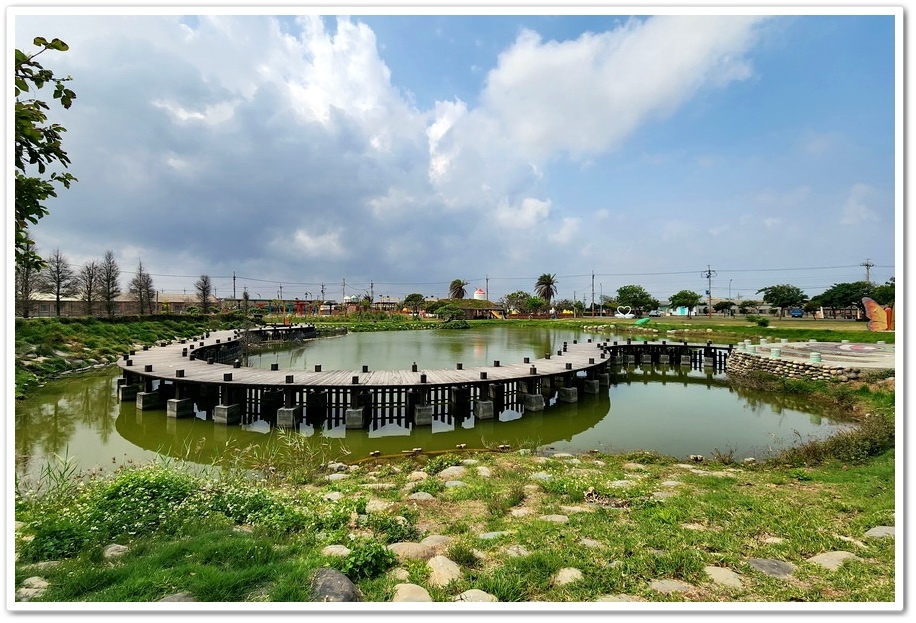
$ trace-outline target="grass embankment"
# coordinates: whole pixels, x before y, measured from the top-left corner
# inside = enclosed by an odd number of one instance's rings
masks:
[[[692,466],[652,453],[546,458],[527,451],[409,456],[390,461],[371,460],[349,467],[344,480],[328,481],[330,447],[315,447],[300,435],[279,432],[271,455],[248,457],[246,448],[227,448],[225,462],[202,474],[175,461],[124,469],[112,476],[94,477],[74,473],[66,463],[48,467],[36,489],[16,491],[16,586],[39,575],[49,586],[34,602],[144,602],[184,592],[203,602],[310,602],[310,578],[319,567],[335,567],[349,575],[367,602],[390,602],[398,583],[411,582],[427,588],[434,601],[447,601],[468,588],[482,589],[502,601],[590,601],[618,593],[647,602],[889,602],[895,600],[895,540],[864,537],[871,527],[895,524],[894,390],[886,385],[811,383],[761,376],[754,381],[772,390],[800,393],[858,414],[862,426],[830,439],[802,444],[763,464],[736,464],[726,455]],[[462,577],[445,587],[432,585],[425,561],[397,562],[386,544],[419,540],[435,533],[449,538],[441,553],[459,565]],[[797,566],[790,578],[772,578],[748,566],[751,558],[777,559]],[[835,571],[807,561],[813,556],[838,549],[856,554]],[[452,487],[436,476],[443,468],[469,460],[463,486]],[[713,583],[705,567],[725,567],[739,575],[740,587]],[[654,579],[676,579],[693,587],[685,592],[663,593],[650,587]],[[566,566],[581,570],[583,578],[570,584],[557,583],[554,576]],[[104,549],[113,543],[129,546],[127,553],[111,561],[104,558]],[[350,549],[346,557],[325,554],[325,546],[340,544]],[[429,492],[431,501],[411,500],[410,493]],[[544,519],[549,515],[566,515],[566,524]],[[584,498],[591,488],[601,504]]]
[[[230,327],[226,320],[216,317],[194,316],[170,316],[152,319],[124,318],[107,319],[91,318],[17,318],[15,322],[15,380],[17,397],[21,397],[32,388],[62,373],[93,366],[112,363],[129,350],[146,345],[151,346],[160,341],[194,336],[204,331]]]

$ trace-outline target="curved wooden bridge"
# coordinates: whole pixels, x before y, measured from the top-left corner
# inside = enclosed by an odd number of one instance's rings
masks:
[[[166,408],[168,417],[191,417],[202,410],[217,423],[232,424],[264,420],[281,427],[297,427],[303,420],[310,424],[344,420],[347,428],[363,428],[375,419],[406,419],[416,425],[430,425],[433,418],[444,414],[463,415],[471,412],[480,419],[490,419],[506,410],[539,411],[554,402],[576,402],[580,393],[598,394],[601,386],[608,387],[610,366],[642,363],[684,365],[722,369],[732,347],[707,344],[631,342],[566,342],[556,352],[514,363],[495,361],[489,366],[464,367],[460,362],[452,369],[370,370],[365,366],[359,371],[321,369],[285,371],[272,364],[270,370],[242,367],[243,345],[253,338],[258,341],[303,339],[318,336],[313,325],[282,325],[248,331],[232,330],[206,333],[193,339],[175,341],[125,354],[118,363],[122,371],[117,393],[121,401],[136,400],[139,410]]]

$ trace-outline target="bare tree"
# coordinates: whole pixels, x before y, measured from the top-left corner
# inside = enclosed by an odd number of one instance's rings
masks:
[[[140,315],[144,314],[144,311],[151,314],[153,313],[153,299],[155,294],[152,277],[143,268],[142,261],[138,261],[138,267],[135,275],[128,285],[128,291],[138,303]]]
[[[209,313],[210,305],[211,303],[210,298],[212,295],[212,284],[209,275],[202,275],[195,283],[194,286],[196,290],[199,304],[203,313],[205,314]]]
[[[120,283],[120,269],[115,258],[113,251],[108,250],[99,266],[99,298],[104,304],[108,317],[113,317],[115,310],[115,299],[121,294]]]
[[[67,258],[57,249],[53,252],[45,261],[46,267],[42,272],[41,286],[43,290],[55,297],[55,309],[57,318],[61,316],[62,298],[74,296],[78,291],[76,275]]]
[[[98,295],[100,279],[100,270],[98,262],[92,260],[83,264],[76,277],[77,285],[77,294],[84,303],[86,310],[86,314],[90,316],[94,314],[94,305],[98,299]]]
[[[15,266],[15,299],[16,313],[25,318],[29,318],[34,308],[35,302],[34,296],[42,290],[42,278],[40,270],[40,263],[32,262],[17,262]],[[32,243],[28,240],[23,247],[23,252],[31,255],[40,259]]]

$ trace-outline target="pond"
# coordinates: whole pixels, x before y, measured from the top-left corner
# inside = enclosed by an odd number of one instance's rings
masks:
[[[491,420],[445,416],[435,418],[431,426],[413,427],[407,421],[391,421],[356,430],[332,422],[314,427],[303,422],[297,432],[314,442],[338,449],[344,462],[359,460],[375,452],[393,456],[417,447],[427,451],[451,449],[462,443],[469,448],[493,448],[500,445],[573,453],[597,450],[605,453],[646,450],[673,456],[731,454],[737,461],[747,457],[764,458],[801,441],[827,437],[848,427],[823,410],[807,405],[800,398],[731,387],[724,374],[682,366],[615,366],[610,385],[595,395],[581,395],[575,404],[552,403],[543,411],[522,413],[508,409]],[[236,426],[215,425],[202,411],[190,419],[167,418],[164,410],[136,410],[134,402],[117,402],[117,367],[54,380],[15,405],[15,458],[17,479],[33,479],[58,458],[68,458],[81,470],[110,470],[121,465],[151,460],[159,456],[181,458],[205,465],[242,448],[262,448],[266,455],[279,434],[265,422]],[[440,330],[358,333],[310,341],[251,357],[249,365],[263,367],[279,362],[285,370],[308,369],[319,363],[326,369],[356,369],[365,364],[376,370],[409,368],[414,362],[424,368],[453,368],[457,361],[469,367],[538,357],[562,347],[563,342],[627,338],[565,329],[513,327],[487,327],[461,331]]]

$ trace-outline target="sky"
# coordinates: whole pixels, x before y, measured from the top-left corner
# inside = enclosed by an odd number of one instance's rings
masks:
[[[59,249],[76,268],[112,250],[121,268],[123,290],[141,262],[159,292],[192,292],[199,275],[210,275],[218,297],[340,299],[345,296],[447,296],[450,282],[459,278],[495,301],[518,290],[531,293],[540,274],[555,275],[558,299],[597,301],[627,284],[641,285],[661,301],[684,289],[719,298],[760,299],[759,288],[793,284],[813,297],[837,283],[870,279],[878,285],[902,274],[902,42],[895,40],[895,9],[823,10],[680,8],[634,15],[603,7],[574,10],[556,7],[503,10],[357,8],[307,13],[305,9],[196,8],[8,9],[8,39],[27,52],[34,37],[61,38],[71,49],[41,56],[42,64],[70,81],[77,98],[69,111],[52,104],[50,118],[67,128],[63,141],[77,182],[47,203],[50,213],[31,229],[41,255]]]

